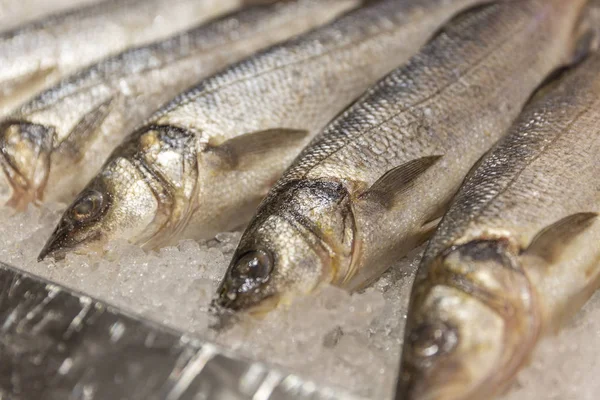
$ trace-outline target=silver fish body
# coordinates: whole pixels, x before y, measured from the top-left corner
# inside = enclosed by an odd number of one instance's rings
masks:
[[[58,12],[91,3],[100,1],[102,0],[0,0],[0,32],[5,31],[27,22],[40,18],[45,15]]]
[[[96,60],[132,46],[150,42],[188,28],[218,14],[239,7],[243,0],[109,0],[50,16],[4,32],[0,33],[0,115],[5,114],[43,88]]]
[[[159,42],[126,51],[106,59],[67,78],[21,106],[0,124],[0,194],[0,202],[22,210],[31,202],[48,201],[71,202],[95,174],[117,144],[130,132],[161,105],[202,78],[265,47],[286,39],[327,21],[354,4],[354,0],[339,1],[336,6],[328,7],[314,0],[298,0],[247,8]]]
[[[567,62],[572,55],[576,25],[583,1],[575,2],[527,0],[485,6],[461,15],[449,24],[406,65],[394,71],[369,90],[366,95],[333,122],[302,153],[274,187],[245,232],[219,290],[217,304],[230,309],[267,310],[279,303],[288,303],[297,294],[307,294],[326,282],[353,291],[368,285],[390,266],[427,237],[471,166],[509,127],[530,95],[551,71]],[[261,271],[264,276],[252,278],[253,270]]]
[[[84,191],[80,200],[71,205],[42,253],[57,255],[72,250],[96,247],[117,236],[151,249],[175,241],[182,237],[200,238],[240,226],[249,218],[260,200],[305,144],[331,119],[379,78],[410,57],[441,24],[461,9],[480,2],[476,0],[403,2],[388,0],[378,2],[345,15],[333,23],[266,50],[203,81],[196,87],[180,95],[156,113],[115,151],[102,170]],[[69,228],[80,204],[91,204],[87,193],[96,198],[109,197],[113,199],[101,214],[77,228]]]
[[[474,168],[461,188],[431,241],[422,261],[414,284],[408,318],[398,399],[489,399],[493,394],[501,393],[521,366],[527,362],[540,336],[554,331],[588,299],[600,284],[600,164],[598,160],[600,147],[600,54],[594,54],[547,89],[527,107],[506,136]]]

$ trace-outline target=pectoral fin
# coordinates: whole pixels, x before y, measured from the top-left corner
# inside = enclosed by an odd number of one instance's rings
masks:
[[[437,229],[438,226],[442,219],[441,215],[440,217],[430,220],[421,226],[420,231],[421,236],[422,234],[423,242],[424,241],[430,238]]]
[[[594,222],[598,214],[593,212],[588,212],[584,213],[579,213],[571,215],[560,220],[545,228],[535,236],[524,253],[531,255],[535,255],[550,263],[555,261],[569,244],[574,239]]]
[[[70,132],[67,138],[63,141],[59,147],[59,151],[69,154],[72,159],[78,160],[83,154],[92,137],[96,134],[98,130],[110,112],[113,99],[112,97],[100,104],[83,116]]]
[[[424,157],[410,161],[402,165],[392,169],[387,172],[379,179],[366,191],[360,197],[363,199],[369,199],[377,202],[388,208],[392,206],[400,196],[410,189],[413,185],[414,181],[438,161],[443,156],[439,155]]]
[[[290,147],[294,147],[300,145],[307,137],[309,132],[305,130],[300,130],[283,128],[279,128],[249,133],[230,139],[219,145],[209,148],[207,153],[220,168],[225,169],[249,169],[264,158],[268,153],[275,152]]]
[[[584,60],[591,52],[598,50],[600,43],[596,23],[596,16],[588,14],[582,17],[576,30],[575,37],[574,46],[567,63],[572,66],[577,64]]]
[[[55,73],[57,69],[53,66],[36,70],[18,77],[12,80],[0,82],[0,110],[4,113],[12,111],[36,93],[40,91],[46,84],[48,77]]]

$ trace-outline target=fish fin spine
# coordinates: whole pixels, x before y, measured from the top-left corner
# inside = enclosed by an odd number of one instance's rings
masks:
[[[541,230],[532,240],[524,251],[525,254],[538,256],[549,263],[553,263],[559,258],[563,251],[574,239],[591,225],[598,217],[598,213],[592,212],[583,212],[570,215],[557,221]]]
[[[230,139],[216,146],[209,146],[206,151],[208,155],[216,156],[216,160],[212,164],[221,169],[228,170],[239,169],[243,170],[251,167],[262,160],[267,153],[280,150],[287,147],[292,147],[299,146],[308,137],[309,133],[307,130],[284,128],[275,128],[244,134]]]
[[[96,134],[110,112],[112,108],[114,97],[111,97],[96,106],[84,115],[71,130],[64,141],[58,147],[58,151],[69,154],[76,162],[81,160],[85,153],[86,146],[80,144],[89,144],[90,138]]]
[[[362,199],[370,199],[375,201],[387,208],[392,207],[398,198],[408,191],[413,186],[415,181],[432,166],[439,161],[442,155],[435,155],[433,156],[428,156],[413,160],[392,169],[383,174],[373,185],[359,196]]]

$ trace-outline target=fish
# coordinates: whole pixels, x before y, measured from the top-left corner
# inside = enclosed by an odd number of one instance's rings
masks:
[[[115,239],[127,240],[148,250],[175,243],[181,238],[194,239],[209,238],[220,232],[238,228],[247,222],[270,187],[306,144],[332,119],[380,78],[405,61],[421,47],[447,19],[464,8],[481,2],[481,0],[444,0],[404,1],[372,1],[324,26],[260,52],[202,81],[196,86],[180,94],[157,111],[118,146],[100,171],[67,209],[40,254],[40,259],[50,256],[59,259],[70,252],[100,251],[108,241]]]
[[[261,316],[279,306],[288,306],[295,297],[309,295],[327,284],[353,292],[368,286],[396,261],[430,237],[442,214],[473,163],[507,131],[532,93],[553,70],[570,62],[579,45],[579,18],[584,2],[525,0],[485,5],[460,15],[443,28],[438,35],[405,65],[391,72],[334,121],[302,152],[268,194],[244,233],[218,289],[214,304],[217,313],[229,314],[243,311],[251,315]]]
[[[42,17],[42,16],[68,9],[72,9],[82,5],[100,1],[101,0],[10,0],[0,0],[0,31],[4,31],[15,27],[19,25]]]
[[[359,4],[358,0],[333,0],[326,2],[311,0],[295,0],[253,6],[222,17],[161,41],[131,49],[103,60],[68,77],[56,85],[42,92],[24,104],[0,122],[0,203],[23,211],[30,203],[53,202],[71,202],[97,172],[111,152],[124,138],[133,129],[161,105],[202,78],[246,57],[259,50],[332,20],[336,16]]]
[[[48,16],[0,33],[0,116],[5,115],[19,105],[44,88],[55,83],[79,69],[111,54],[124,50],[129,47],[151,42],[170,35],[213,17],[241,6],[245,0],[106,0]]]
[[[600,54],[592,53],[587,59],[551,82],[526,108],[505,137],[475,165],[457,194],[423,256],[412,290],[397,399],[442,399],[446,400],[487,399],[504,391],[520,368],[526,363],[540,338],[556,332],[587,300],[600,285],[600,166],[597,159],[600,149]]]

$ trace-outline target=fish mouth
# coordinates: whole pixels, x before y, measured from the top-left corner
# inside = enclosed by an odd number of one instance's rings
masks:
[[[53,129],[40,125],[18,120],[7,120],[0,124],[0,167],[3,177],[0,181],[0,188],[1,200],[8,206],[23,211],[29,203],[42,200],[49,173],[51,152],[54,138]]]
[[[470,399],[472,394],[474,393],[473,388],[469,389],[469,382],[467,378],[461,374],[460,368],[457,364],[458,371],[441,371],[437,378],[433,380],[422,371],[408,369],[401,372],[396,392],[396,399],[407,400],[436,400],[441,399],[464,400]]]
[[[38,255],[37,260],[39,262],[43,261],[48,258],[52,258],[56,261],[64,260],[68,253],[83,254],[83,251],[78,251],[85,244],[88,251],[91,242],[95,242],[99,240],[101,236],[99,231],[80,239],[74,237],[74,232],[75,226],[66,224],[63,226],[59,226],[46,243]],[[102,247],[100,241],[95,247]]]
[[[37,258],[37,261],[40,262],[44,261],[47,258],[52,258],[56,261],[64,260],[69,249],[63,248],[58,247],[60,246],[55,246],[54,243],[48,242],[41,251]]]
[[[55,261],[63,260],[65,258],[66,254],[72,246],[65,246],[68,241],[69,231],[70,231],[69,227],[61,227],[59,226],[55,232],[51,236],[46,243],[37,257],[37,261],[40,262],[44,260],[49,257],[53,257]]]
[[[276,294],[271,295],[252,305],[247,305],[237,299],[243,298],[234,289],[228,291],[222,290],[218,293],[222,293],[212,301],[209,309],[209,313],[216,318],[216,322],[211,325],[211,328],[217,331],[223,331],[228,329],[240,320],[240,313],[255,319],[262,319],[277,307],[281,302],[281,296]],[[235,291],[235,296],[227,295]]]
[[[239,316],[234,310],[228,309],[222,307],[217,304],[217,299],[214,299],[211,303],[209,310],[209,315],[213,317],[214,321],[209,326],[209,328],[218,333],[226,331],[230,328],[234,326],[239,320]]]

